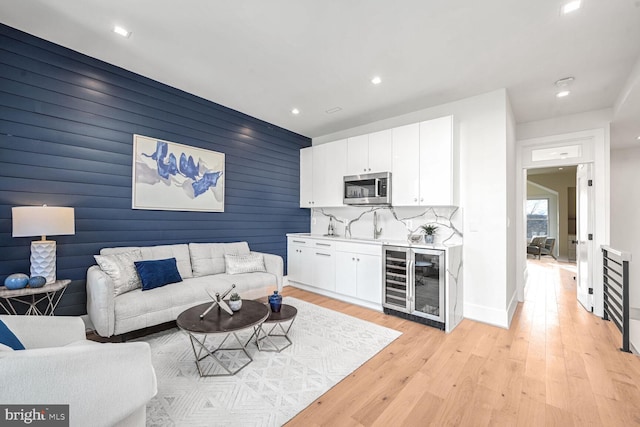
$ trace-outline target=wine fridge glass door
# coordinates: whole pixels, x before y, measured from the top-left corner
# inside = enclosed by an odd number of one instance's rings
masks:
[[[416,249],[413,275],[415,279],[414,287],[414,311],[418,314],[436,320],[444,322],[444,293],[445,277],[444,252],[440,251],[426,251],[422,252]]]

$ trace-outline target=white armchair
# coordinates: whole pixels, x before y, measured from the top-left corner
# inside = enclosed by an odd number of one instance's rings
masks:
[[[44,316],[8,316],[0,315],[1,319],[23,344],[26,349],[17,351],[0,351],[0,401],[4,404],[69,404],[70,426],[144,426],[146,422],[146,404],[157,392],[157,385],[148,344],[140,342],[115,344],[109,343],[102,344],[86,340],[84,322],[78,317]]]

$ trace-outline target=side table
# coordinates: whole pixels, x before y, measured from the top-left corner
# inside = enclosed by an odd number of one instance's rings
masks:
[[[293,344],[288,335],[297,315],[297,308],[287,304],[282,304],[280,312],[276,313],[269,311],[269,316],[257,330],[256,337],[256,345],[260,351],[267,351],[280,352]],[[282,345],[277,345],[280,344],[271,338],[276,337],[284,338],[287,342]],[[288,322],[288,327],[284,327]],[[268,343],[265,347],[265,342]]]
[[[52,315],[67,287],[71,280],[58,280],[54,282],[38,288],[25,288],[13,290],[9,290],[4,286],[0,286],[0,306],[7,314],[18,315],[14,303],[19,303],[29,306],[25,315]],[[42,312],[37,306],[41,301],[46,301],[46,306]],[[23,299],[20,297],[30,296],[31,298]]]

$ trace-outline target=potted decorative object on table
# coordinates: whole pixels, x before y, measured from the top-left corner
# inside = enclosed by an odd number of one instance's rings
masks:
[[[426,224],[421,226],[422,231],[423,229],[424,235],[424,240],[426,244],[430,244],[434,243],[434,236],[438,227],[438,226],[430,224]]]
[[[233,292],[230,296],[229,302],[229,306],[231,310],[235,312],[240,310],[242,305],[242,301],[240,296],[238,295],[240,294]]]

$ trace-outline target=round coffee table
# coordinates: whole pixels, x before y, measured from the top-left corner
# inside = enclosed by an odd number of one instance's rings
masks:
[[[290,305],[282,304],[280,312],[276,313],[269,310],[269,314],[267,319],[263,323],[257,330],[256,335],[256,342],[257,346],[260,351],[271,351],[280,352],[293,344],[288,335],[297,315],[297,309]],[[275,341],[271,339],[274,337],[282,337],[286,340],[286,344],[281,346]],[[288,322],[288,327],[284,327]],[[271,325],[270,330],[267,325]],[[267,346],[264,345],[267,341]]]
[[[250,300],[243,300],[242,309],[231,315],[218,307],[214,308],[201,319],[200,317],[209,307],[212,303],[204,303],[186,310],[178,316],[176,322],[178,327],[187,333],[190,339],[200,377],[234,375],[249,364],[253,360],[246,349],[246,345],[237,337],[237,332],[253,327],[255,335],[261,328],[261,324],[269,317],[270,310],[264,304]],[[225,334],[219,345],[211,348],[206,345],[207,337],[217,334]],[[230,337],[234,338],[240,347],[222,347]],[[247,359],[243,364],[237,356],[239,351],[243,352]],[[203,363],[204,359],[212,361],[214,365]]]

